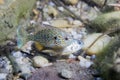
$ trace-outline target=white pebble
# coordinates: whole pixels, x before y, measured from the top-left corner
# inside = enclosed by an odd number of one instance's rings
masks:
[[[77,8],[80,9],[83,3],[81,1],[77,4]]]
[[[67,78],[68,78],[68,79],[72,77],[72,72],[66,69],[62,69],[61,74],[62,77]]]
[[[33,41],[31,41],[27,42],[21,49],[23,49],[21,50],[27,53],[31,53],[30,52],[32,49],[32,47],[31,47],[33,43]]]
[[[91,58],[92,60],[96,58],[96,55],[92,55]]]
[[[30,23],[31,24],[35,24],[36,23],[35,20],[31,20]]]
[[[23,74],[30,74],[32,71],[30,66],[29,65],[25,65],[24,63],[24,66],[20,65],[20,68]]]
[[[46,25],[50,25],[51,24],[47,21],[43,21],[42,24]]]
[[[51,6],[55,6],[55,5],[53,2],[49,2],[50,7]]]
[[[90,60],[91,58],[91,56],[86,56],[86,59]]]
[[[17,58],[18,58],[22,56],[22,53],[19,51],[15,52],[12,52],[13,56]]]
[[[40,1],[37,1],[36,4],[38,7],[40,5]]]
[[[7,76],[7,74],[5,73],[0,73],[0,80],[6,80]]]
[[[75,25],[83,25],[82,22],[81,22],[78,20],[74,20],[73,23]]]
[[[18,57],[20,58],[16,58],[16,62],[19,64],[24,64],[23,59],[23,57]]]
[[[85,67],[88,68],[94,63],[92,62],[91,61],[86,59],[81,56],[78,56],[78,59],[81,61],[79,62],[81,67]]]
[[[75,59],[77,57],[72,54],[70,54],[69,57],[71,59]]]
[[[64,10],[64,8],[62,7],[58,7],[58,11],[59,10],[63,12]]]
[[[33,58],[34,66],[37,67],[43,67],[48,65],[49,63],[49,61],[45,58],[41,56],[36,56]]]
[[[72,44],[66,47],[63,51],[62,55],[69,55],[76,52],[81,49],[83,45],[79,44],[78,41],[75,40]]]

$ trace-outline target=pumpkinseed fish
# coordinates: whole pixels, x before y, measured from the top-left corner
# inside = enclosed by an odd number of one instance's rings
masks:
[[[26,30],[22,30],[21,26],[20,28],[19,26],[17,31],[18,35],[18,41],[19,47],[18,45],[19,49],[23,44],[24,46],[25,42],[30,41],[30,40],[33,41],[40,43],[43,47],[46,47],[55,49],[64,48],[69,45],[75,41],[74,38],[73,40],[71,36],[70,38],[70,35],[66,32],[58,28],[53,27],[50,26],[46,27],[42,29],[39,30],[39,31],[32,35],[25,35],[24,31]]]

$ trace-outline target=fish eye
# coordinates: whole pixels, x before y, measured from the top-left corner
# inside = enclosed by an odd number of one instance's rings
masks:
[[[57,38],[55,35],[54,39],[56,40]]]
[[[85,44],[81,41],[77,42],[82,45],[83,44]]]
[[[68,40],[67,36],[65,39],[66,40]]]

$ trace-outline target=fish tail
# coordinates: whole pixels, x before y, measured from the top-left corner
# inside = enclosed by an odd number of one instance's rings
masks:
[[[27,33],[25,29],[22,25],[19,25],[17,29],[17,47],[20,49],[27,41]]]

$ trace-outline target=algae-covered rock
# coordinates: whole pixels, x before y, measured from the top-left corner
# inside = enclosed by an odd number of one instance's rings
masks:
[[[97,65],[96,67],[99,71],[100,69],[101,74],[104,79],[105,80],[119,80],[120,78],[119,74],[120,76],[120,72],[117,71],[117,67],[113,67],[118,65],[119,65],[117,61],[117,65],[115,63],[120,57],[119,56],[115,57],[113,56],[117,55],[116,51],[117,51],[119,47],[120,49],[120,43],[119,39],[120,41],[120,36],[118,37],[119,36],[115,37],[103,51],[101,51],[101,52],[98,56],[97,54],[96,60],[97,61],[95,61]]]
[[[112,37],[109,36],[108,35],[105,35],[98,39],[89,49],[88,48],[96,39],[102,35],[102,33],[93,33],[93,34],[90,34],[85,37],[84,40],[83,40],[84,44],[82,48],[83,50],[87,50],[87,54],[89,54],[89,55],[94,55],[94,54],[96,55],[99,54],[100,51],[102,51],[110,42],[112,40]],[[87,49],[88,49],[88,50]]]
[[[77,4],[79,0],[63,0],[66,4],[75,5]]]
[[[106,0],[92,0],[93,2],[97,4],[97,5],[102,7],[104,5],[105,1]]]
[[[2,43],[9,38],[13,38],[14,34],[15,36],[16,27],[18,26],[19,22],[23,17],[24,19],[29,17],[30,16],[30,12],[33,7],[34,4],[36,0],[3,0],[3,1],[0,5],[0,44]]]
[[[93,28],[98,30],[99,31],[105,31],[112,28],[120,28],[120,11],[116,11],[114,12],[106,13],[102,14],[92,21],[91,20],[90,26],[93,27]]]
[[[120,63],[119,65],[120,61],[120,48],[113,54],[115,54],[114,57],[113,68],[112,66],[111,73],[108,75],[112,75],[111,78],[111,80],[119,80],[120,78]]]

